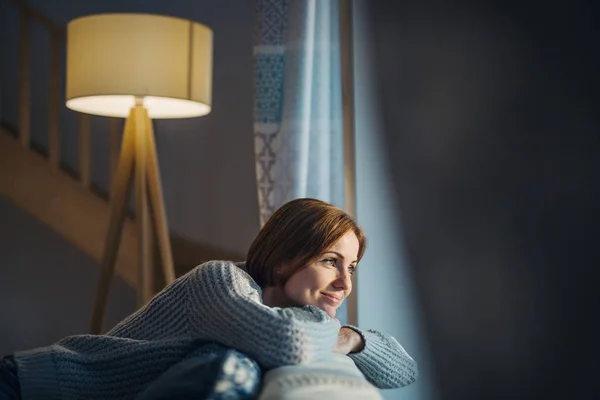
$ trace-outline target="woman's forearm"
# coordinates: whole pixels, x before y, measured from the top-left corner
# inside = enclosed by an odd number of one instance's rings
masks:
[[[361,335],[363,339],[364,347],[361,351],[348,354],[368,380],[377,387],[382,389],[397,388],[409,385],[416,380],[418,373],[417,364],[413,359],[393,337],[374,330],[363,331],[355,327],[346,326],[341,329],[350,328]]]
[[[312,306],[300,308],[270,308],[261,303],[260,290],[248,275],[233,263],[217,261],[203,264],[191,272],[186,287],[188,298],[188,317],[193,331],[202,339],[214,340],[241,351],[256,359],[263,367],[271,368],[280,366],[313,362],[327,357],[335,346],[339,329],[338,323],[328,317],[326,313]]]

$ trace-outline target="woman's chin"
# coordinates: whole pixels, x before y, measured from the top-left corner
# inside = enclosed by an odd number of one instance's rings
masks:
[[[327,313],[329,317],[333,319],[336,315],[337,307],[333,306],[329,304],[318,302],[315,303],[313,302],[310,303],[306,305],[312,305],[320,309],[326,313]]]
[[[336,314],[337,308],[330,305],[317,305],[318,309],[319,308],[328,314],[332,319],[335,318]]]

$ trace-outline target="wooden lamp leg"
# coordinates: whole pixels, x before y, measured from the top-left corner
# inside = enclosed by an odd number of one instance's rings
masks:
[[[126,215],[127,201],[131,185],[134,160],[135,140],[135,123],[133,109],[125,123],[120,156],[111,191],[110,212],[109,224],[97,290],[91,324],[91,333],[100,334],[102,329],[102,325],[111,279],[113,275],[120,242],[123,224]]]
[[[147,129],[147,138],[146,142],[147,148],[147,174],[149,193],[153,217],[153,223],[156,230],[156,237],[158,243],[164,277],[166,285],[170,284],[175,278],[173,260],[167,221],[163,197],[163,192],[160,177],[160,173],[153,130],[152,123],[146,112],[145,117]]]
[[[152,241],[154,232],[158,244],[165,281],[167,285],[174,281],[175,275],[161,182],[152,124],[147,111],[141,104],[137,104],[131,111],[125,125],[120,157],[111,191],[110,219],[91,325],[91,333],[96,334],[102,333],[102,326],[111,279],[114,272],[132,180],[133,172],[135,171],[136,222],[138,231],[139,275],[137,290],[138,308],[147,303],[153,297],[152,262]],[[152,221],[149,217],[152,210]]]
[[[150,228],[148,196],[146,174],[147,176],[147,145],[148,127],[146,121],[146,111],[142,105],[135,105],[136,134],[135,159],[135,167],[136,189],[135,193],[136,205],[136,223],[138,231],[138,252],[139,254],[137,298],[138,307],[142,306],[152,297],[151,276],[152,273],[150,261],[152,257],[150,245]]]

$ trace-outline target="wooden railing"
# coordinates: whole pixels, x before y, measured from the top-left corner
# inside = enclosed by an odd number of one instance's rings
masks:
[[[13,115],[11,121],[0,119],[0,142],[7,143],[7,131],[17,136],[18,140],[9,139],[13,149],[26,148],[25,152],[16,151],[0,160],[6,167],[0,171],[0,182],[13,189],[17,186],[18,198],[28,204],[17,204],[29,210],[34,210],[33,215],[53,227],[85,252],[100,262],[106,233],[100,233],[108,217],[108,199],[119,156],[123,120],[116,118],[105,118],[93,120],[90,115],[70,111],[68,117],[77,118],[77,124],[60,125],[61,115],[65,110],[64,86],[61,54],[65,54],[66,30],[22,0],[0,0],[0,5],[4,8],[6,2],[13,6],[19,13],[18,42],[18,59],[4,58],[0,59],[3,65],[10,62],[18,63],[18,72],[13,78],[18,81],[18,89],[12,93],[4,93],[18,101],[17,115]],[[40,25],[49,38],[49,59],[48,74],[48,86],[39,92],[47,94],[48,123],[47,127],[48,149],[43,151],[38,131],[31,135],[32,118],[40,118],[38,114],[32,116],[32,72],[41,73],[32,62],[33,37],[32,29],[35,24]],[[237,254],[196,243],[171,232],[170,236],[177,277],[204,260],[217,259],[243,259],[243,255]],[[101,126],[102,136],[108,135],[108,187],[98,187],[92,180],[92,154],[104,159],[97,151],[92,152],[92,126],[99,126],[96,122],[108,122],[107,126]],[[137,253],[136,236],[133,227],[133,218],[128,218],[125,231],[123,247],[128,254],[121,254],[122,266],[117,269],[128,283],[135,285],[137,274],[135,270]],[[73,132],[66,130],[73,125],[77,126],[76,137],[78,141],[77,165],[68,165],[61,156],[61,132],[67,140],[72,140]],[[68,221],[58,221],[72,205],[65,202],[78,198],[80,209],[76,214],[82,221],[74,221],[71,213]],[[37,172],[45,160],[50,163],[54,180],[49,182]],[[14,185],[14,181],[21,181],[33,176],[38,180]],[[40,189],[42,185],[47,197],[41,199],[35,195]],[[28,162],[32,167],[33,174],[26,174]],[[64,202],[52,202],[47,199],[63,198]],[[74,190],[78,181],[84,190]],[[71,178],[78,180],[70,186]],[[96,196],[82,196],[81,193],[91,194]],[[156,274],[159,283],[162,275]],[[3,74],[8,68],[0,68]],[[12,179],[16,173],[20,177]],[[96,230],[87,228],[94,226]]]
[[[23,147],[29,148],[32,144],[31,133],[31,105],[32,37],[31,33],[33,23],[39,24],[47,34],[49,39],[49,55],[50,59],[48,74],[48,141],[47,156],[51,165],[56,168],[61,167],[61,135],[60,116],[65,103],[63,78],[64,72],[61,68],[61,58],[66,45],[66,29],[55,23],[40,11],[32,7],[22,0],[6,0],[18,10],[20,23],[18,41],[19,54],[18,59],[18,123],[16,128],[19,140]],[[91,141],[91,118],[89,114],[77,113],[79,142],[78,155],[78,164],[75,171],[83,187],[90,188],[92,184]],[[108,159],[109,167],[109,185],[101,191],[107,192],[117,164],[120,144],[120,120],[111,117],[108,124],[109,136],[109,155]]]

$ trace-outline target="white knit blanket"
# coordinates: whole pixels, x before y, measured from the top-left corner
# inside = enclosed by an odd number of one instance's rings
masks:
[[[331,359],[308,365],[299,365],[280,367],[270,371],[264,376],[263,386],[259,400],[303,400],[308,399],[349,400],[381,400],[382,398],[378,390],[368,382],[350,358],[341,354],[332,353]]]

